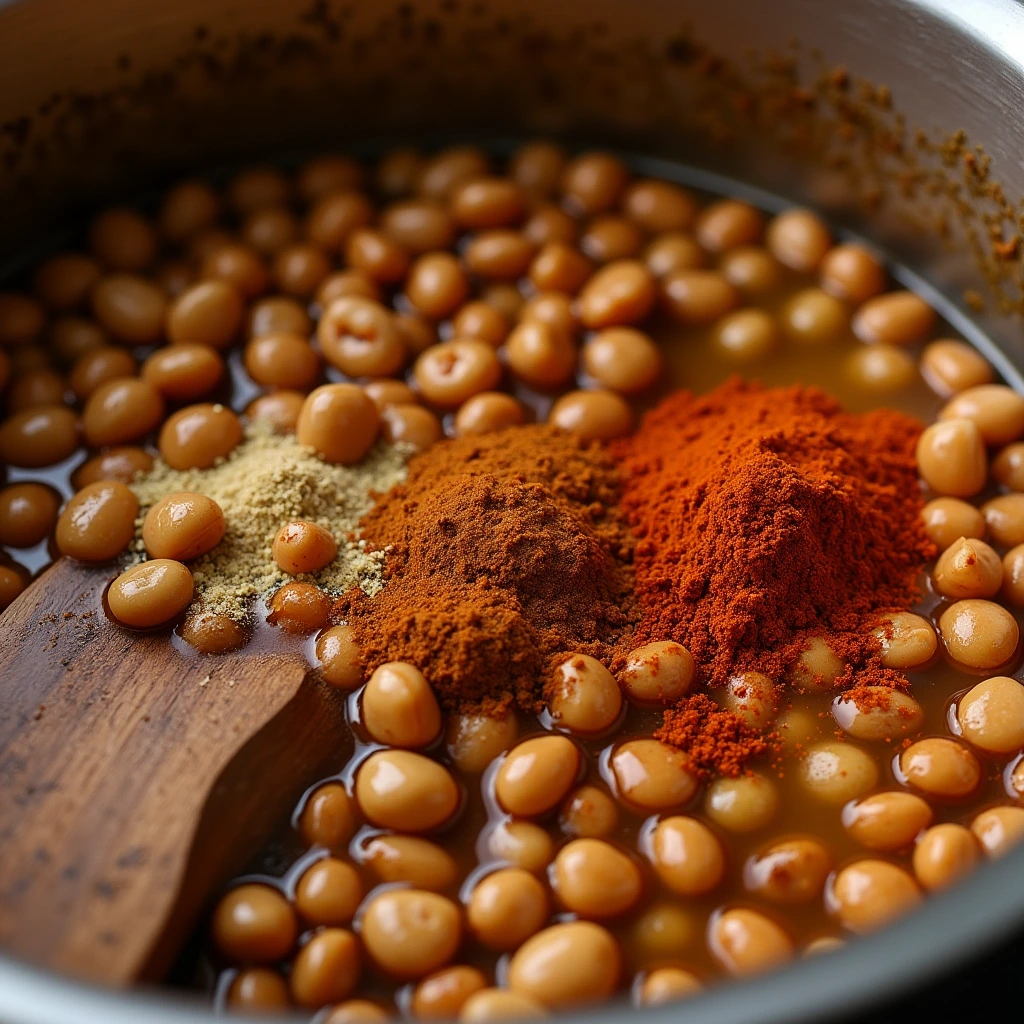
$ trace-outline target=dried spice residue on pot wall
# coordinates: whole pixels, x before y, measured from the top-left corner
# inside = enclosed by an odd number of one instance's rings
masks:
[[[821,636],[854,669],[844,682],[900,685],[902,678],[877,664],[877,643],[868,635],[880,612],[909,609],[917,602],[919,570],[935,551],[923,532],[914,447],[922,427],[915,419],[890,410],[851,415],[823,392],[799,387],[770,389],[733,379],[705,396],[676,392],[646,416],[636,435],[615,445],[627,479],[622,500],[637,538],[635,558],[637,597],[643,611],[636,642],[673,640],[688,646],[706,683],[722,686],[733,673],[754,669],[778,680],[812,637]]]
[[[420,666],[446,709],[498,711],[513,704],[529,712],[541,709],[551,658],[567,652],[583,652],[609,662],[614,644],[628,636],[634,617],[631,537],[618,507],[619,477],[614,462],[602,447],[587,444],[547,426],[531,426],[438,443],[410,462],[407,482],[390,490],[362,521],[364,536],[374,547],[387,547],[386,586],[375,598],[351,591],[338,602],[337,616],[353,625],[368,672],[387,661],[402,660]]]

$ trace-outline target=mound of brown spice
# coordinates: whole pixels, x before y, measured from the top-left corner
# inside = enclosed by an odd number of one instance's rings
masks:
[[[529,426],[437,443],[409,463],[407,481],[383,495],[362,521],[362,535],[372,547],[387,549],[385,589],[373,599],[353,590],[339,600],[335,615],[353,627],[368,673],[386,661],[408,661],[421,668],[446,709],[497,713],[512,705],[528,711],[541,710],[552,658],[572,652],[587,653],[607,662],[634,622],[631,536],[618,506],[620,483],[617,467],[607,451],[546,426]]]

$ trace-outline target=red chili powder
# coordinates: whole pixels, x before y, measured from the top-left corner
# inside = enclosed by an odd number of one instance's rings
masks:
[[[676,392],[645,416],[639,431],[613,448],[626,476],[622,503],[635,536],[636,591],[642,614],[635,643],[672,639],[689,647],[704,683],[720,687],[737,671],[760,671],[778,680],[812,637],[823,637],[850,668],[837,685],[900,685],[903,677],[879,665],[877,641],[868,634],[881,612],[908,609],[917,602],[919,571],[935,553],[923,530],[914,449],[922,424],[891,409],[852,415],[822,391],[800,387],[773,389],[732,379],[705,396]]]

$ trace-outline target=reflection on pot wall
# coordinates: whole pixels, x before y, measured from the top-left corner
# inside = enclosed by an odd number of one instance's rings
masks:
[[[1014,119],[1024,106],[1018,81],[992,89],[1003,73],[983,51],[943,53],[936,17],[915,5],[862,0],[836,6],[797,0],[771,5],[731,0],[710,4],[649,2],[544,5],[522,0],[453,0],[376,4],[306,0],[208,3],[195,0],[143,10],[132,0],[83,5],[71,0],[20,0],[0,11],[2,66],[0,153],[9,235],[23,238],[45,218],[53,227],[77,200],[260,154],[348,146],[394,135],[543,135],[636,148],[730,173],[797,199],[809,200],[928,268],[935,283],[957,291],[973,309],[1006,314],[1023,310],[1020,230],[1024,169],[1007,155]],[[971,92],[946,71],[955,60],[978,86]],[[1004,321],[1000,333],[1021,359],[1019,330]]]

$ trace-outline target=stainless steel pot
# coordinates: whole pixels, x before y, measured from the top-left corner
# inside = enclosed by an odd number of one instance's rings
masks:
[[[533,0],[436,0],[340,4],[327,0],[178,0],[173,6],[144,0],[0,0],[0,256],[13,258],[75,216],[80,203],[149,188],[176,172],[309,149],[364,145],[388,137],[510,137],[539,134],[622,147],[739,178],[773,194],[825,208],[841,225],[863,232],[916,271],[945,313],[1023,390],[1024,214],[1015,197],[1024,196],[1024,7],[1013,0],[775,0],[771,5],[750,0],[591,0],[587,5]],[[997,943],[1024,919],[1024,848],[973,877],[882,934],[762,979],[723,986],[685,1005],[691,1024],[814,1020],[888,998]],[[0,957],[0,1020],[14,1024],[211,1020],[208,1010],[183,998],[92,990]],[[620,1019],[623,1008],[588,1012],[591,1021]],[[676,1019],[680,1009],[647,1011],[652,1021]]]

